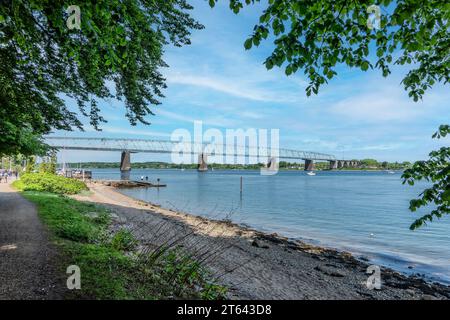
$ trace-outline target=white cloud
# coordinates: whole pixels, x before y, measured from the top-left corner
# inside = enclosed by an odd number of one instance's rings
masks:
[[[186,116],[182,114],[163,110],[160,109],[155,113],[164,117],[184,122],[192,123],[195,121],[202,121],[206,125],[216,126],[221,127],[233,127],[236,125],[236,121],[229,119],[224,118],[220,116],[216,117],[206,117],[200,116],[196,117]]]
[[[241,117],[253,119],[261,119],[265,116],[261,113],[259,113],[248,111],[240,111],[236,114],[239,115]]]
[[[97,132],[103,136],[104,136],[104,133],[127,134],[128,135],[146,136],[151,137],[170,137],[170,135],[171,134],[162,132],[143,129],[133,129],[118,127],[104,126],[100,132],[93,129],[88,129],[85,131],[90,132]]]
[[[349,118],[353,120],[358,120],[368,122],[375,122],[403,120],[409,120],[418,116],[425,112],[424,107],[420,105],[422,103],[416,103],[406,100],[399,92],[399,90],[383,90],[385,91],[369,92],[343,99],[339,101],[330,107],[330,111],[338,115]]]
[[[237,77],[225,79],[216,76],[206,75],[196,75],[176,73],[168,76],[168,82],[170,83],[187,85],[201,87],[221,92],[237,97],[256,101],[273,102],[295,102],[296,100],[292,94],[280,94],[280,92],[266,88],[259,88],[260,84],[250,84]]]
[[[330,106],[328,110],[337,115],[348,119],[371,123],[394,122],[403,122],[425,117],[429,117],[436,118],[436,116],[442,113],[442,108],[446,106],[450,97],[448,93],[439,88],[433,91],[426,92],[422,100],[415,102],[409,97],[407,93],[399,83],[393,79],[384,79],[382,84],[374,78],[373,78],[364,85],[357,86],[362,89],[359,94],[352,94],[352,96],[339,100]]]
[[[405,146],[403,144],[395,143],[393,144],[387,144],[369,145],[357,148],[352,148],[352,150],[370,151],[375,150],[383,151],[386,150],[396,150]]]

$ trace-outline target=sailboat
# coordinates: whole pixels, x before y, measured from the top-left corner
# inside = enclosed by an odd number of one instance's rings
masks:
[[[310,176],[315,176],[316,174],[316,173],[312,171],[308,171],[306,174]]]

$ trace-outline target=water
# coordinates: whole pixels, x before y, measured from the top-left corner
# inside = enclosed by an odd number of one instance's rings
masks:
[[[273,176],[261,176],[258,171],[218,170],[200,173],[194,170],[137,170],[132,170],[132,179],[139,180],[141,176],[148,176],[150,182],[160,178],[162,183],[166,183],[168,188],[126,189],[120,191],[129,196],[159,204],[165,207],[217,219],[229,218],[235,222],[250,226],[262,231],[273,232],[292,238],[352,252],[358,257],[364,256],[374,263],[388,266],[405,273],[417,273],[424,274],[432,280],[450,284],[450,217],[445,217],[416,231],[409,231],[409,225],[426,210],[422,210],[413,214],[408,210],[409,200],[416,197],[426,185],[420,184],[413,187],[401,183],[401,173],[390,174],[386,172],[337,171],[317,172],[317,176],[307,176],[303,171],[283,171]],[[94,178],[119,179],[118,169],[93,169]],[[240,176],[243,176],[243,193],[240,197]]]

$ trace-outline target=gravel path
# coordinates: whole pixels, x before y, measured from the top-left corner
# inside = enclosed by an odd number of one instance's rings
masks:
[[[59,299],[63,297],[66,274],[57,271],[58,253],[49,240],[48,232],[38,218],[37,211],[33,204],[26,200],[6,183],[0,183],[0,300],[19,299],[31,299],[35,300],[50,299]]]

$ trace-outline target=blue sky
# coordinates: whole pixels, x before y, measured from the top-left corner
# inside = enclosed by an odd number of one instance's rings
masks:
[[[265,70],[263,62],[273,49],[271,41],[263,42],[260,47],[245,52],[243,42],[248,38],[262,10],[262,4],[244,8],[237,16],[228,9],[227,1],[220,1],[214,9],[209,8],[207,1],[193,0],[194,9],[193,16],[206,26],[204,30],[195,31],[191,37],[192,45],[180,48],[166,47],[165,60],[171,66],[163,71],[167,79],[168,88],[161,105],[152,109],[157,116],[149,116],[150,126],[140,125],[132,127],[126,119],[123,104],[119,101],[102,101],[101,106],[108,123],[102,126],[103,132],[96,132],[87,125],[86,132],[56,132],[57,135],[94,137],[149,138],[169,139],[172,131],[180,127],[193,131],[193,120],[202,120],[205,128],[218,128],[225,133],[225,129],[250,128],[280,129],[280,147],[331,153],[340,158],[375,158],[381,161],[411,161],[426,158],[430,151],[443,143],[448,144],[448,140],[437,142],[430,139],[440,124],[449,123],[450,90],[440,85],[427,92],[423,101],[416,103],[409,99],[400,82],[407,69],[395,68],[389,78],[383,78],[377,70],[367,72],[338,68],[338,76],[321,89],[318,96],[306,97],[305,90],[307,82],[301,71],[294,75],[287,77],[282,69]],[[66,161],[119,161],[119,155],[99,152],[65,152]],[[133,161],[150,161],[165,160],[162,156],[150,154],[135,154]]]

